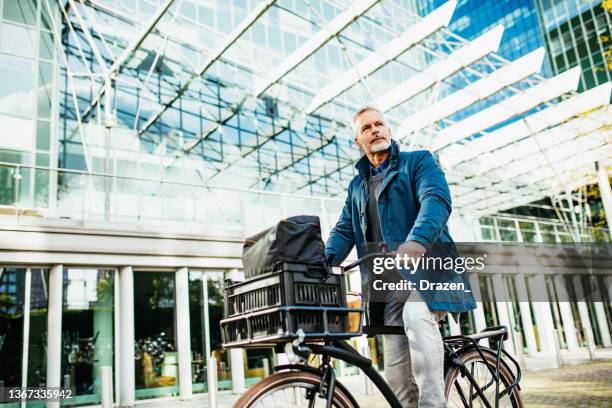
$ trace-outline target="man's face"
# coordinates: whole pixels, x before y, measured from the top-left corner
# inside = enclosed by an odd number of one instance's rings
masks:
[[[388,149],[391,145],[391,132],[385,122],[383,117],[379,112],[372,110],[368,110],[357,117],[355,122],[357,130],[355,141],[358,147],[362,148],[366,154],[382,152]]]

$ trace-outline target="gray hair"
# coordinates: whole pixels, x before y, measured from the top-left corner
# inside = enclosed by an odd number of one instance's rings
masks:
[[[356,121],[358,117],[364,113],[369,111],[373,111],[378,112],[382,117],[386,124],[386,120],[383,113],[380,109],[379,109],[373,106],[365,106],[360,109],[354,114],[353,121],[353,127],[355,135],[355,136],[359,135],[359,129],[357,128]]]

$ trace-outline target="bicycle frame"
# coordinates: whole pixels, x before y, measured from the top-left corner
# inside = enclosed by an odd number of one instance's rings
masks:
[[[515,385],[520,391],[520,366],[502,347],[503,339],[506,334],[506,327],[496,327],[475,336],[452,336],[444,338],[446,372],[451,369],[458,368],[471,384],[475,391],[487,408],[493,407],[483,394],[485,390],[495,383],[495,408],[499,407],[499,399],[505,395],[511,393]],[[371,360],[362,356],[344,341],[340,340],[331,340],[321,344],[301,344],[294,348],[297,354],[305,358],[312,354],[323,356],[321,367],[317,368],[297,364],[277,366],[274,370],[293,369],[304,370],[320,374],[322,378],[318,393],[327,400],[327,408],[331,407],[335,384],[335,372],[330,363],[330,358],[335,358],[356,366],[370,379],[392,408],[401,408],[401,404],[385,380],[373,366]],[[459,358],[462,354],[476,349],[492,375],[492,381],[481,388],[474,377],[461,362]],[[513,372],[502,359],[502,354],[515,364],[516,372],[515,380],[504,389],[500,391],[500,382],[499,371],[502,364],[512,373]],[[480,346],[477,342],[485,337],[490,339],[498,337],[499,343],[497,352]],[[471,395],[467,397],[462,393],[461,389],[457,387],[463,403],[466,408],[471,407],[471,403],[475,398]],[[485,351],[496,354],[496,361],[494,366],[488,363],[484,355]],[[389,330],[389,333],[398,334],[393,330]]]
[[[384,379],[372,365],[372,360],[362,356],[344,341],[338,340],[326,341],[323,345],[317,344],[303,344],[299,345],[295,353],[305,357],[311,354],[314,354],[323,356],[323,364],[317,369],[306,366],[294,364],[277,366],[274,370],[291,369],[305,370],[318,373],[322,375],[322,383],[320,390],[325,387],[325,378],[329,377],[331,380],[326,387],[325,394],[327,401],[327,407],[331,408],[331,403],[333,395],[335,383],[335,374],[333,368],[329,363],[329,358],[335,358],[356,366],[371,380],[387,401],[394,408],[401,408],[402,406],[397,398]]]

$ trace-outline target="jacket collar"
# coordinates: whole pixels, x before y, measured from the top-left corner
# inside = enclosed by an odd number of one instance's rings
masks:
[[[365,153],[362,158],[357,162],[355,166],[359,173],[363,178],[367,178],[370,173],[370,163]],[[389,166],[389,170],[393,169],[397,164],[400,152],[399,145],[396,141],[392,139],[391,141],[390,154],[389,160],[390,160]]]

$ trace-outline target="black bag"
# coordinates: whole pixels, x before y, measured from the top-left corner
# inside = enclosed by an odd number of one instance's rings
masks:
[[[295,263],[316,264],[324,265],[324,244],[322,240],[319,217],[302,215],[291,217],[280,221],[277,225],[246,239],[243,247],[242,260],[246,278],[273,271],[278,264],[285,262]]]

